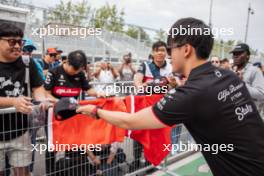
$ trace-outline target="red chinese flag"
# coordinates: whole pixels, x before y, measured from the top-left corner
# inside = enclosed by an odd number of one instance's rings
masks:
[[[171,144],[171,127],[166,127],[161,129],[143,130],[133,130],[130,135],[130,137],[142,144],[144,147],[144,155],[147,160],[153,164],[156,165],[160,164],[161,161],[166,157],[169,152],[168,150],[165,150],[164,144]],[[140,96],[130,96],[126,97],[126,102],[127,112],[132,112],[130,113],[136,112],[142,109],[147,107],[152,106],[161,99],[164,95],[158,94],[159,95],[155,95],[147,96],[148,95]]]
[[[125,130],[112,125],[101,119],[100,120],[96,120],[88,116],[79,114],[72,117],[66,120],[62,121],[57,121],[54,116],[52,109],[49,113],[49,117],[48,134],[49,144],[72,144],[76,145],[87,144],[110,144],[114,142],[122,142],[124,138],[125,134]],[[80,104],[83,105],[91,104],[101,106],[103,105],[103,109],[109,110],[120,111],[126,112],[126,107],[123,100],[116,98],[112,98],[110,99],[101,99],[80,101]]]

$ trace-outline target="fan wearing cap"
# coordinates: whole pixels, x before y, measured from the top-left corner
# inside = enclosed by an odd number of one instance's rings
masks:
[[[57,52],[55,48],[48,48],[45,55],[43,59],[39,59],[37,60],[41,66],[43,70],[44,75],[46,76],[47,73],[49,69],[50,69],[54,67],[53,65],[55,61],[56,55],[57,57]]]
[[[245,82],[250,94],[257,106],[258,106],[261,101],[264,101],[264,78],[262,72],[249,61],[250,59],[250,50],[248,45],[244,43],[242,43],[235,46],[235,48],[229,53],[232,53],[234,62],[233,70],[237,73],[240,78]]]
[[[45,80],[45,78],[42,68],[40,64],[37,60],[37,58],[33,58],[32,54],[34,50],[36,50],[37,49],[34,44],[32,40],[30,39],[23,39],[25,40],[25,44],[24,44],[22,49],[23,53],[23,55],[28,55],[31,59],[32,57],[37,69],[43,80]]]
[[[85,53],[80,50],[79,50],[69,53],[67,60],[63,64],[51,69],[47,73],[45,82],[44,87],[48,92],[50,97],[56,101],[61,98],[64,97],[73,97],[77,99],[80,94],[82,90],[87,92],[87,94],[91,96],[95,96],[99,97],[104,96],[104,94],[96,92],[89,84],[85,76],[84,71],[87,64],[87,59]]]
[[[59,66],[62,62],[62,56],[63,50],[57,47],[56,49],[57,53],[54,64],[53,63],[53,67]]]

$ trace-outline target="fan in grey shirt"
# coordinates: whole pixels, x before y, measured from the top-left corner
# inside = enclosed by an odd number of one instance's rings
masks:
[[[234,63],[234,67],[233,70],[238,74],[241,79],[245,82],[250,94],[254,101],[257,107],[260,108],[260,104],[264,102],[264,77],[260,69],[254,66],[249,62],[250,54],[249,46],[246,44],[243,43],[236,45],[234,49],[230,52],[233,54]],[[261,108],[257,110],[261,111]]]

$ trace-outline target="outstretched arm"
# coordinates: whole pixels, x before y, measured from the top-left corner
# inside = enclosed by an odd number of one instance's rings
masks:
[[[102,119],[106,120],[109,123],[122,128],[127,129],[155,129],[167,127],[157,119],[152,111],[152,107],[148,107],[136,113],[130,114],[130,113],[114,111],[110,111],[101,109],[98,109],[98,116]],[[81,113],[89,115],[94,110],[95,106],[93,105],[87,105],[85,106],[79,107],[77,110],[78,113]]]

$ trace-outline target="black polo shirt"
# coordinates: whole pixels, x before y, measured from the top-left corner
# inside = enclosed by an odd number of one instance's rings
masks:
[[[215,176],[264,176],[264,124],[248,91],[244,82],[239,79],[233,72],[217,68],[211,65],[211,63],[206,63],[192,70],[185,85],[181,87],[172,90],[161,99],[157,104],[153,106],[153,112],[160,121],[167,125],[171,126],[175,124],[183,123],[189,131],[197,143],[203,146],[218,144],[218,146],[229,145],[228,149],[222,149],[217,153],[203,149],[202,152],[207,162]]]
[[[81,72],[75,75],[70,75],[66,73],[63,67],[63,65],[56,67],[48,71],[47,74],[45,82],[44,87],[46,90],[50,90],[53,96],[57,98],[68,97],[73,97],[77,98],[80,94],[81,90],[87,91],[87,90],[91,88],[91,87],[85,76],[84,72]]]

